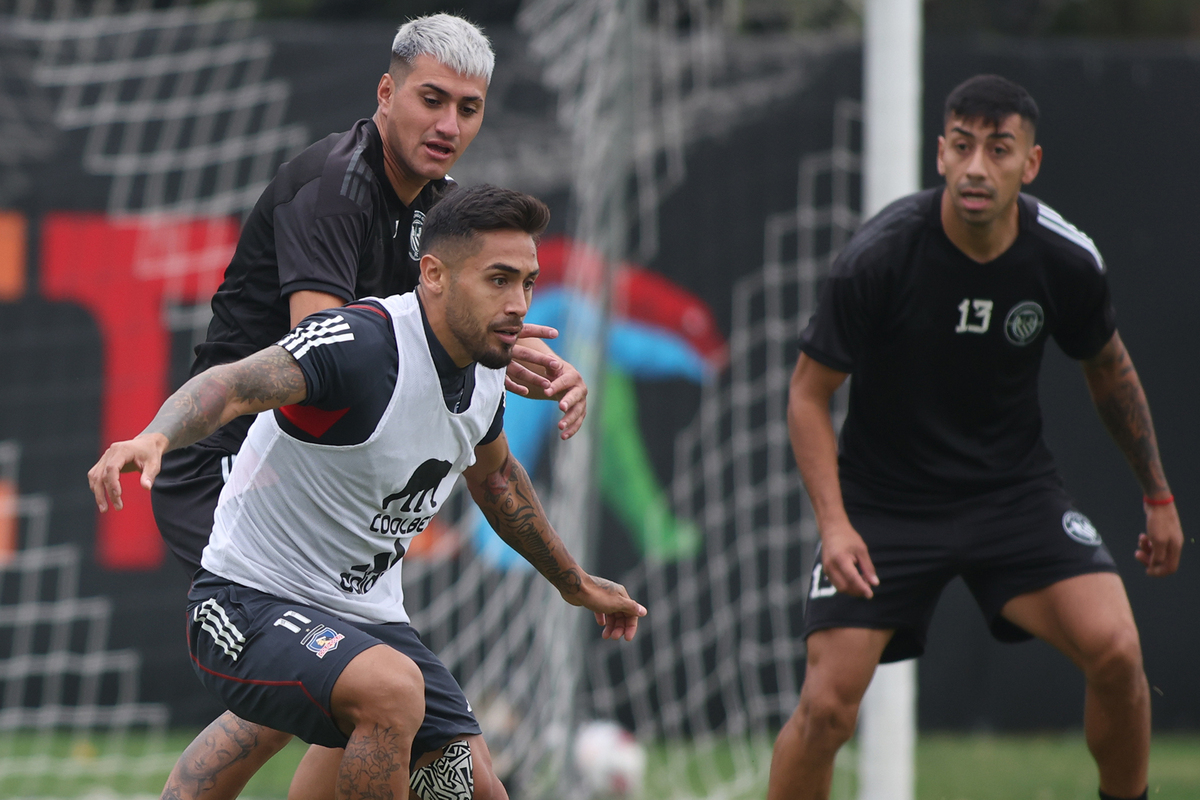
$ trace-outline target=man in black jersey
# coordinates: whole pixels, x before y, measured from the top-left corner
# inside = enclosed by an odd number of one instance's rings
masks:
[[[425,215],[453,184],[445,174],[473,140],[481,125],[494,58],[489,42],[477,27],[457,17],[440,14],[414,20],[401,27],[393,42],[390,68],[377,85],[377,112],[344,133],[328,135],[282,166],[247,218],[234,255],[212,303],[213,315],[205,342],[197,347],[192,374],[243,358],[273,343],[307,315],[366,297],[399,294],[414,290],[419,278],[419,247]],[[212,528],[213,509],[251,422],[243,416],[196,444],[167,454],[151,495],[155,517],[165,543],[193,575]],[[173,797],[233,798],[253,773],[291,738],[224,714],[199,736],[175,767],[163,795]],[[585,414],[587,389],[580,375],[538,339],[523,338],[514,355],[543,374],[536,374],[513,361],[508,388],[532,396],[557,399],[564,415],[559,424],[564,439],[576,432]],[[526,325],[523,336],[553,336],[549,329]],[[316,750],[302,768],[300,779],[318,754]],[[321,754],[336,765],[337,753]],[[298,784],[318,785],[309,777]]]
[[[793,448],[816,515],[821,541],[806,611],[807,671],[798,707],[776,740],[768,797],[774,800],[828,797],[835,753],[854,731],[859,704],[877,664],[920,656],[938,594],[955,574],[964,578],[999,641],[1042,638],[1071,658],[1086,678],[1085,729],[1104,800],[1146,797],[1150,728],[1149,695],[1135,623],[1116,566],[1090,521],[1071,505],[1042,437],[1036,385],[1043,347],[1051,336],[1068,356],[1079,360],[1100,417],[1128,459],[1145,494],[1146,532],[1138,538],[1137,557],[1154,577],[1176,571],[1183,539],[1177,511],[1161,465],[1146,398],[1116,327],[1102,258],[1091,240],[1043,203],[1019,191],[1038,174],[1043,151],[1035,144],[1036,104],[1024,89],[998,76],[976,76],[948,96],[937,163],[946,185],[898,200],[862,226],[835,261],[815,315],[804,333],[790,391],[788,418]],[[832,393],[852,374],[850,402],[838,445],[828,411]]]

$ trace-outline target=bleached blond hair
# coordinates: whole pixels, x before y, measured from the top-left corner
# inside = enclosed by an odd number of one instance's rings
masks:
[[[392,45],[392,67],[396,67],[398,61],[410,68],[418,56],[427,55],[460,74],[470,77],[482,77],[489,84],[496,59],[489,40],[479,27],[458,16],[440,13],[410,20],[399,28]]]

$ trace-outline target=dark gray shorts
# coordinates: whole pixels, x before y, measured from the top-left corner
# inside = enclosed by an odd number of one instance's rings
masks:
[[[311,744],[343,748],[348,740],[335,723],[330,710],[330,697],[334,684],[347,664],[362,651],[383,643],[410,657],[421,669],[425,684],[425,718],[413,742],[412,757],[438,750],[455,738],[482,732],[467,700],[452,674],[421,641],[416,631],[406,623],[352,624],[324,612],[232,583],[201,569],[190,590],[187,621],[188,645],[194,669],[202,682],[233,713],[245,720],[295,735]]]
[[[980,607],[995,639],[1006,642],[1025,641],[1032,635],[1000,616],[1003,606],[1012,598],[1082,574],[1117,571],[1113,559],[1089,520],[1073,508],[1070,498],[1057,484],[1043,482],[994,493],[944,515],[904,515],[848,508],[849,520],[863,538],[880,581],[871,600],[838,594],[821,567],[819,547],[805,614],[804,637],[818,630],[843,627],[896,629],[881,657],[881,664],[916,657],[924,652],[928,629],[939,595],[952,578],[961,575]]]

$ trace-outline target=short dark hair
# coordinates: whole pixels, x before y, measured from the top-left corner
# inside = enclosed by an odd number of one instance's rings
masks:
[[[945,103],[945,121],[955,117],[966,120],[983,120],[996,127],[1013,114],[1017,114],[1036,130],[1039,113],[1038,106],[1028,91],[1016,83],[998,75],[984,74],[975,76],[963,82],[950,92]]]
[[[537,240],[549,224],[550,212],[543,202],[528,194],[487,184],[472,187],[453,189],[433,206],[425,220],[422,232],[421,255],[427,254],[439,244],[470,244],[476,233],[500,230],[520,230]]]

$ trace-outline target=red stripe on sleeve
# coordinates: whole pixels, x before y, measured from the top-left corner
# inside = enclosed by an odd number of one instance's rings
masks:
[[[293,405],[279,407],[280,413],[290,422],[304,432],[315,438],[320,438],[340,419],[349,411],[349,407],[338,410],[325,410],[307,406]]]
[[[364,309],[373,311],[378,314],[386,320],[389,319],[388,315],[381,309],[376,306],[367,304],[353,304],[345,307],[347,308]]]

